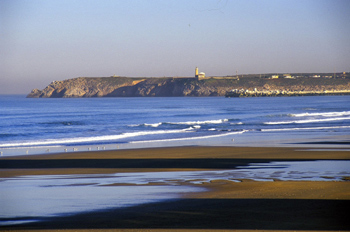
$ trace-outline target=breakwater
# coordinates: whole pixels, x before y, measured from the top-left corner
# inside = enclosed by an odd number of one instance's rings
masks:
[[[314,91],[287,91],[281,90],[283,91],[277,90],[259,90],[253,89],[255,90],[241,89],[233,89],[233,90],[226,92],[225,97],[265,97],[286,96],[311,96],[332,95],[350,95],[350,90],[334,90]]]

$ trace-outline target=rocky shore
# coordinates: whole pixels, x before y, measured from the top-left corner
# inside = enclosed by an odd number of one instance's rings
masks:
[[[232,97],[265,97],[286,96],[312,96],[331,95],[350,95],[350,90],[335,90],[313,91],[295,91],[265,90],[259,91],[255,89],[255,90],[251,91],[247,89],[232,89],[234,90],[228,91],[224,96],[229,98]]]

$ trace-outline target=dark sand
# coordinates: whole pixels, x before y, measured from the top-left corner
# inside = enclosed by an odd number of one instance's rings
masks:
[[[245,231],[304,231],[308,230],[319,231],[350,231],[350,222],[348,218],[348,212],[350,208],[350,184],[347,180],[343,182],[335,181],[324,182],[318,181],[287,181],[261,182],[246,180],[238,183],[218,180],[200,186],[207,187],[209,191],[205,192],[185,194],[181,200],[140,205],[128,208],[88,213],[67,217],[56,218],[52,220],[0,228],[0,230],[58,230],[62,229],[72,231],[106,230],[117,231],[211,231],[215,230],[224,231],[230,230]],[[232,169],[237,166],[242,166],[252,162],[264,162],[288,160],[350,160],[350,152],[344,151],[313,151],[297,148],[254,148],[232,147],[179,147],[175,148],[163,148],[71,153],[9,157],[0,159],[0,177],[8,177],[22,175],[83,174],[126,172],[202,170]]]

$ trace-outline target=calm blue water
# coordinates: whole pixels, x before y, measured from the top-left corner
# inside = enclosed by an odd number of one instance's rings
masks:
[[[188,145],[270,146],[288,146],[296,143],[333,141],[350,141],[350,96],[283,97],[267,98],[226,98],[222,97],[182,98],[89,98],[67,99],[28,99],[23,96],[0,96],[0,150],[3,156],[28,153],[59,152],[77,150],[90,150],[159,146]]]

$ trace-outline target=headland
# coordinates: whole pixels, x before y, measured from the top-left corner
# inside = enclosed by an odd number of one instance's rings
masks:
[[[251,74],[239,75],[217,76],[207,76],[196,68],[194,77],[128,77],[114,76],[106,77],[81,77],[69,79],[61,81],[54,81],[42,90],[36,89],[32,90],[27,96],[29,98],[63,98],[86,97],[183,97],[188,96],[192,97],[211,96],[228,96],[232,97],[241,96],[294,96],[317,95],[328,95],[349,94],[350,90],[350,72],[336,73],[301,73],[281,74],[277,73],[267,74]]]

